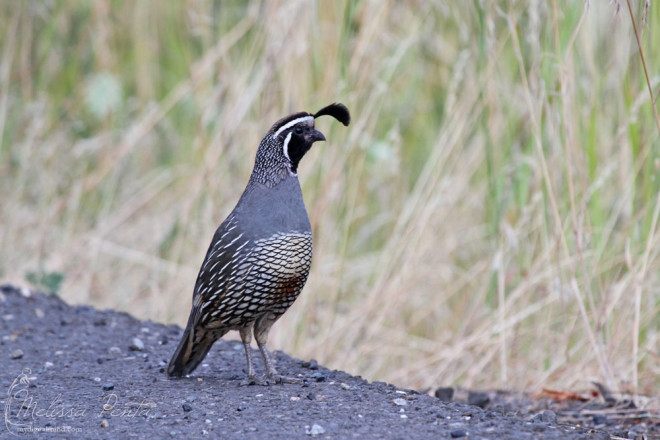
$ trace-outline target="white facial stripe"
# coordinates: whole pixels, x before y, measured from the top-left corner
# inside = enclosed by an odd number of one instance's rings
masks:
[[[275,132],[274,137],[275,137],[279,136],[282,132],[295,125],[304,121],[307,121],[312,120],[313,122],[313,116],[303,116],[305,117],[298,118],[291,121],[281,127]]]
[[[290,163],[290,158],[288,152],[288,145],[292,135],[291,131],[290,133],[288,133],[284,141],[283,146],[283,153],[284,155]]]

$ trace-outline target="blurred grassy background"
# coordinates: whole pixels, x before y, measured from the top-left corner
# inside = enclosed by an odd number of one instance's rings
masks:
[[[518,2],[388,1],[0,1],[0,279],[57,289],[60,274],[65,276],[59,293],[68,301],[126,310],[141,318],[186,324],[195,277],[215,228],[234,206],[249,177],[257,144],[273,122],[292,111],[313,111],[333,101],[344,102],[354,117],[348,129],[327,118],[317,124],[330,141],[314,148],[302,162],[300,177],[314,231],[315,251],[312,272],[302,297],[275,327],[268,346],[370,378],[418,388],[442,385],[533,389],[544,386],[588,388],[594,379],[617,389],[651,393],[660,385],[660,241],[658,233],[660,142],[626,3],[615,2],[541,1]],[[660,9],[652,5],[643,27],[642,42],[656,95],[660,81]],[[632,2],[641,30],[645,2]]]

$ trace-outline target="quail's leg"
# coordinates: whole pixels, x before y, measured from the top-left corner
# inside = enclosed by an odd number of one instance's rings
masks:
[[[248,369],[247,378],[241,381],[241,385],[246,385],[263,384],[263,381],[254,374],[254,370],[251,352],[250,345],[252,338],[252,325],[247,325],[249,326],[244,327],[239,330],[240,335],[244,348],[246,356]]]
[[[267,314],[262,316],[255,322],[254,329],[254,335],[264,361],[266,369],[266,379],[274,382],[275,383],[303,383],[302,379],[283,376],[279,375],[273,364],[266,347],[267,338],[270,329],[279,316],[275,317],[273,315]]]

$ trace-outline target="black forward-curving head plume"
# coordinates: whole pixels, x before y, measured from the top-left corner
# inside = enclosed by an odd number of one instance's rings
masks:
[[[323,108],[316,112],[313,116],[315,119],[321,116],[326,115],[332,116],[346,126],[350,125],[350,115],[349,111],[346,106],[340,103],[333,103]]]

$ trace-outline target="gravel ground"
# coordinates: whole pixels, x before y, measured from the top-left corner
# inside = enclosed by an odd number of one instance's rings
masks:
[[[501,404],[492,404],[498,394],[468,394],[472,402],[488,409],[455,401],[447,402],[424,393],[400,389],[382,382],[369,382],[341,371],[326,369],[315,362],[294,359],[281,352],[273,352],[277,367],[284,375],[304,378],[305,383],[264,386],[238,386],[244,375],[245,360],[240,342],[230,340],[218,341],[203,364],[191,378],[168,381],[163,371],[182,332],[181,328],[136,319],[127,314],[108,310],[100,311],[88,306],[69,306],[57,297],[44,295],[7,285],[0,288],[0,403],[4,409],[4,421],[0,425],[0,437],[49,438],[218,438],[227,439],[274,438],[385,438],[418,439],[425,438],[514,439],[607,439],[611,436],[600,429],[561,423],[555,411],[513,407],[512,399],[499,399]],[[261,359],[255,349],[255,360]]]

